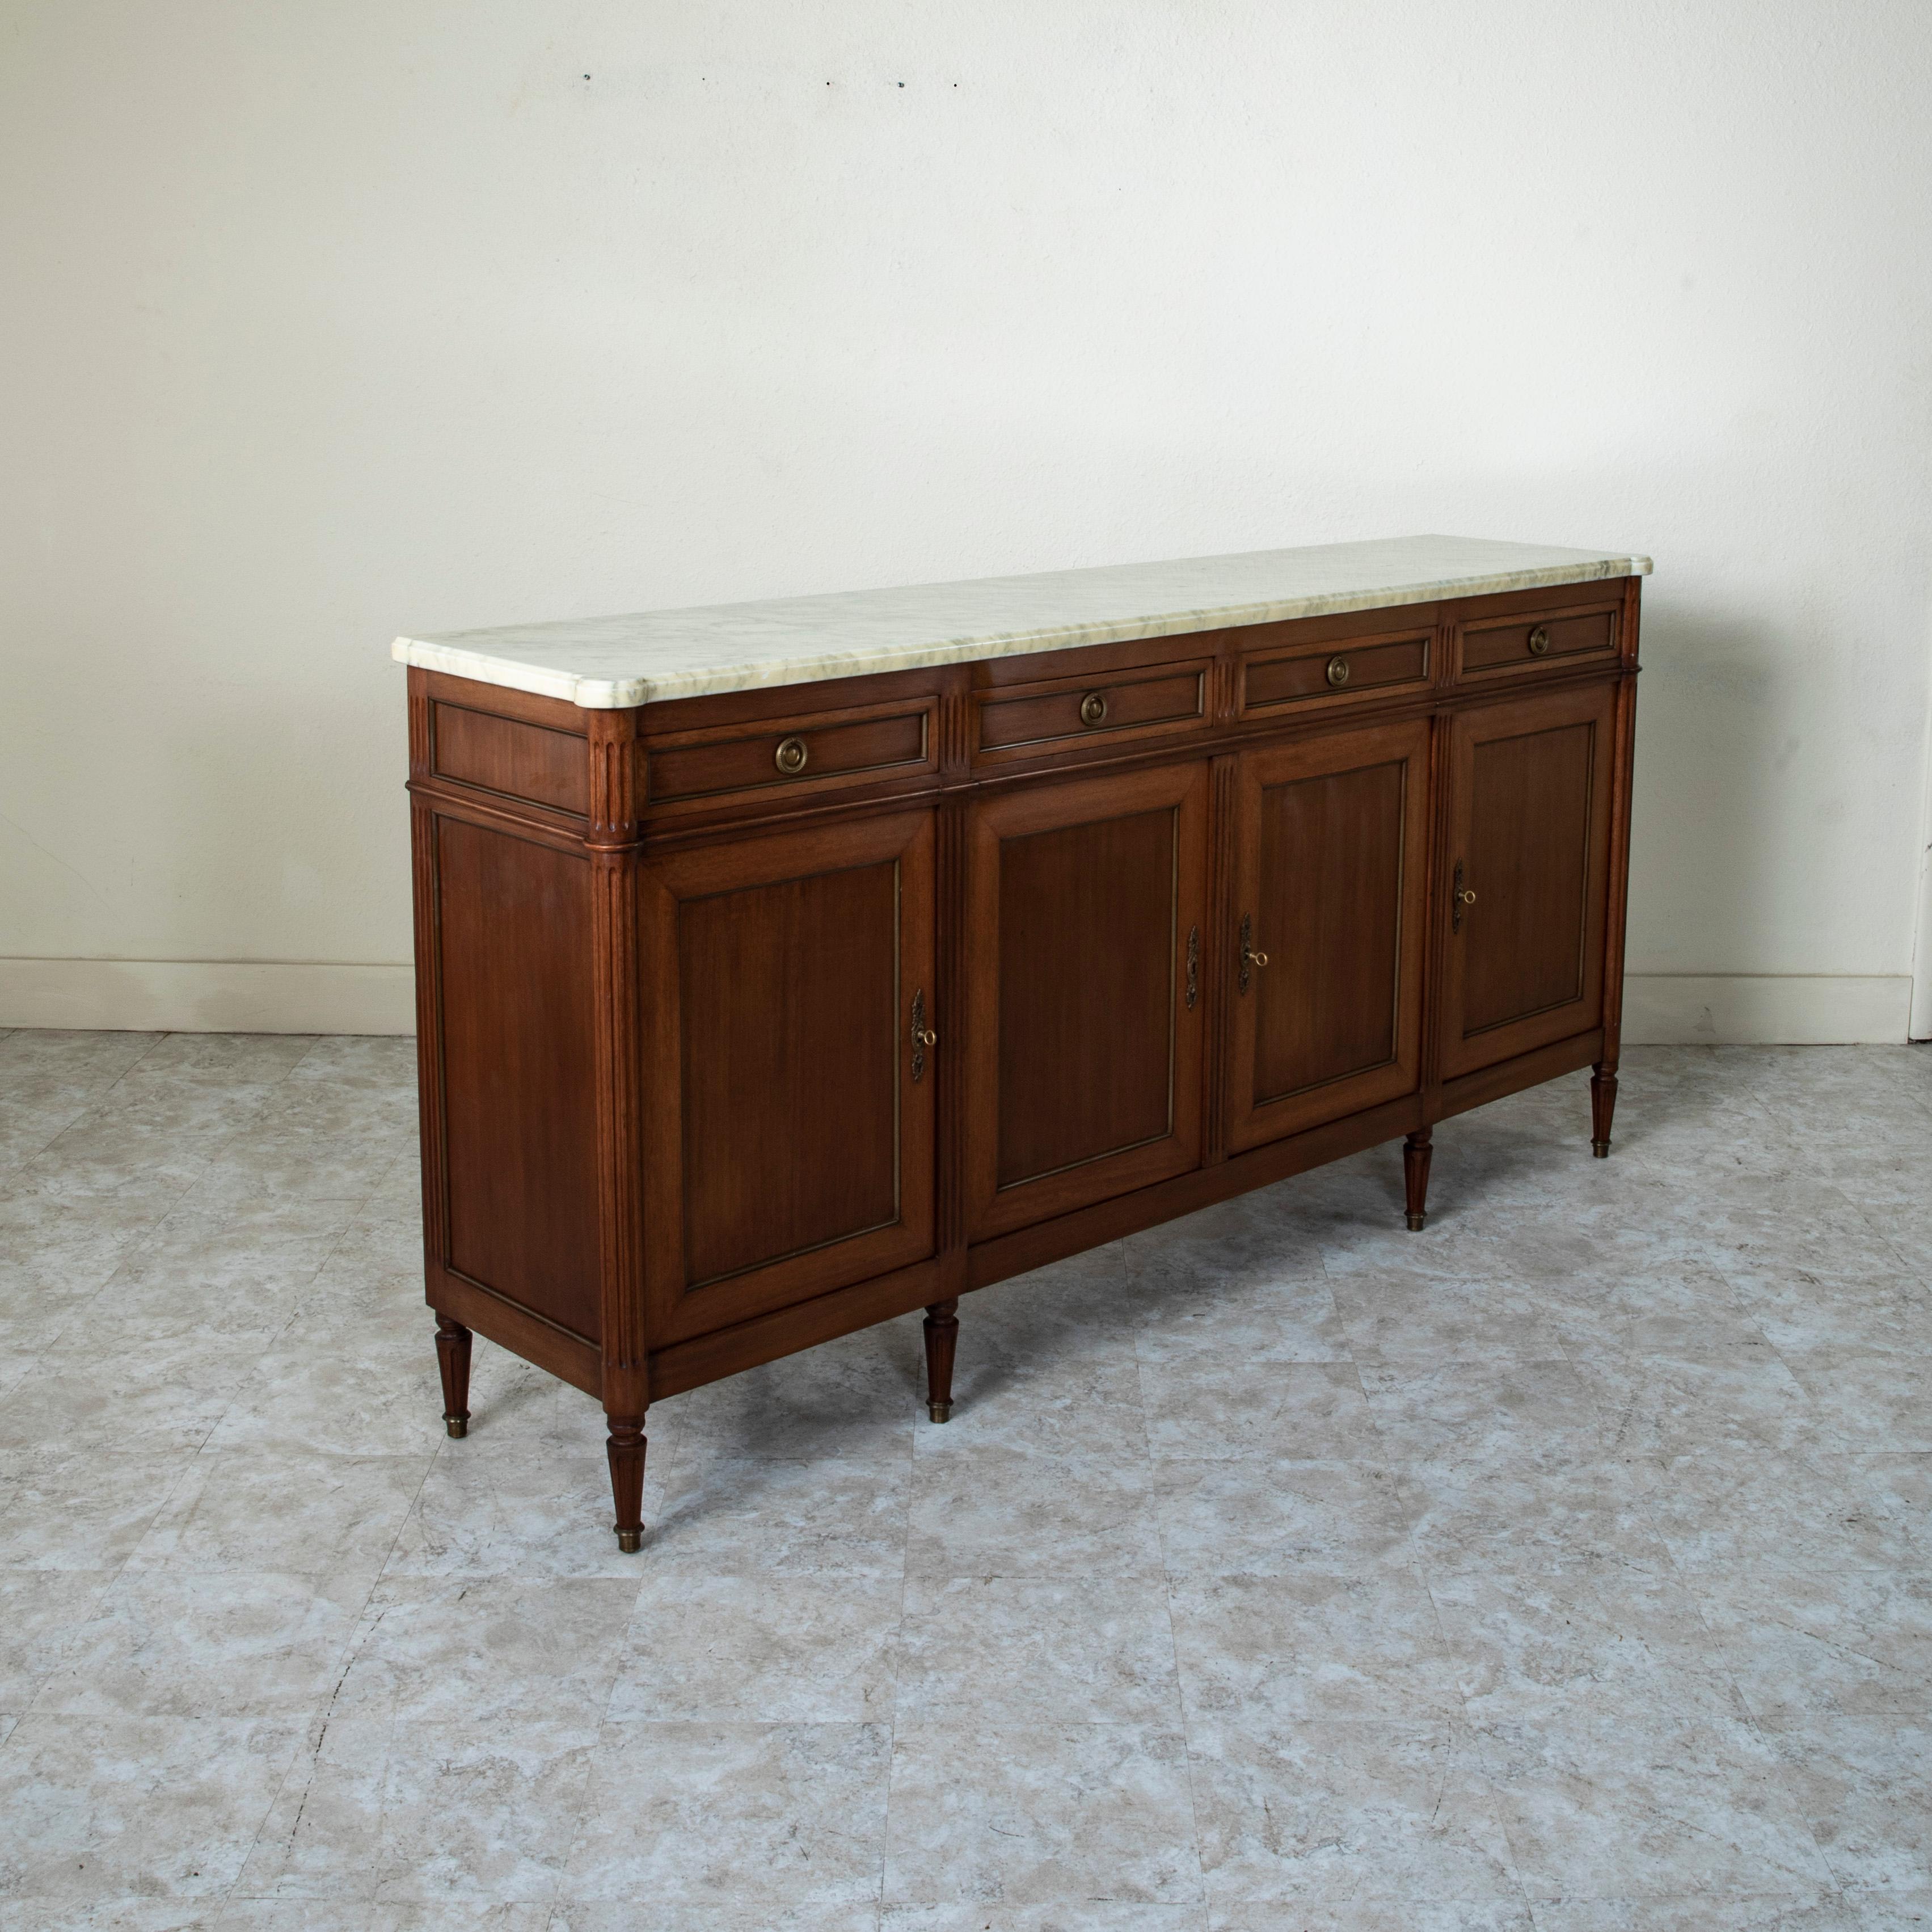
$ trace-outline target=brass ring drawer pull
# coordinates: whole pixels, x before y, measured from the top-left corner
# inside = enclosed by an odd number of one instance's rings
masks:
[[[1326,679],[1331,686],[1339,688],[1348,682],[1350,675],[1350,666],[1346,658],[1338,655],[1330,658],[1326,668]]]
[[[778,770],[784,776],[795,776],[805,770],[808,758],[808,748],[802,738],[793,735],[781,740],[776,749],[774,762]]]
[[[1083,724],[1089,727],[1097,726],[1105,721],[1108,711],[1106,698],[1100,692],[1090,692],[1083,698],[1079,707],[1079,716]]]
[[[1531,629],[1527,639],[1527,648],[1531,655],[1538,656],[1546,654],[1549,650],[1550,640],[1546,626],[1539,625]]]

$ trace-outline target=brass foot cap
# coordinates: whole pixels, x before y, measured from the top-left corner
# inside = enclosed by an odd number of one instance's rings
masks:
[[[1421,1232],[1425,1226],[1426,1218],[1426,1212],[1412,1212],[1406,1214],[1406,1223],[1408,1232]]]
[[[446,1416],[445,1419],[447,1433],[450,1438],[460,1439],[466,1436],[468,1417]]]
[[[644,1534],[642,1528],[634,1529],[618,1528],[616,1533],[620,1551],[627,1553],[634,1553],[640,1550]]]
[[[1592,1154],[1598,1158],[1606,1158],[1610,1152],[1611,1142],[1606,1140],[1593,1140],[1592,1143]]]
[[[931,1420],[936,1424],[942,1424],[949,1421],[953,1406],[950,1402],[932,1402],[928,1404],[928,1411]]]

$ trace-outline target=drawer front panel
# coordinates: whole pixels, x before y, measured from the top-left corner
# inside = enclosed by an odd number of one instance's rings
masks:
[[[981,753],[1012,752],[1035,748],[1058,748],[1084,738],[1113,739],[1150,734],[1199,722],[1204,718],[1204,666],[1191,665],[1151,676],[1064,686],[1052,691],[984,697],[977,702],[977,748]]]
[[[855,718],[833,715],[775,721],[748,731],[742,727],[687,742],[646,742],[646,796],[652,803],[702,799],[779,787],[808,788],[829,778],[844,780],[909,772],[932,766],[930,701],[910,705],[886,715]]]
[[[1469,627],[1460,634],[1460,668],[1464,675],[1522,669],[1590,658],[1611,659],[1616,649],[1615,614],[1606,610],[1516,619],[1507,623]]]
[[[1354,646],[1343,642],[1292,656],[1247,662],[1244,668],[1243,715],[1312,698],[1405,685],[1426,686],[1429,676],[1429,638],[1423,637]]]

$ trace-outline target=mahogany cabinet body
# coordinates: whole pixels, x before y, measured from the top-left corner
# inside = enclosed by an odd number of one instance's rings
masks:
[[[597,1396],[608,1413],[620,1538],[634,1548],[649,1402],[923,1306],[934,1416],[944,1419],[962,1294],[1384,1141],[1404,1138],[1410,1226],[1420,1228],[1434,1123],[1574,1069],[1594,1066],[1592,1142],[1607,1153],[1618,1054],[1640,579],[1632,578],[599,711],[413,668],[409,688],[426,1265],[452,1433],[464,1429],[470,1330]]]

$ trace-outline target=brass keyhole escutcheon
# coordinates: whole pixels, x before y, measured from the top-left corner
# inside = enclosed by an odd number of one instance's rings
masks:
[[[915,1084],[922,1081],[927,1050],[936,1046],[938,1036],[927,1024],[925,997],[922,988],[916,991],[912,1002],[910,1036],[912,1049],[911,1077]]]
[[[1546,626],[1538,625],[1532,628],[1528,636],[1527,647],[1530,655],[1539,656],[1547,653],[1550,641]]]
[[[778,743],[775,753],[775,764],[780,773],[788,776],[796,776],[803,771],[808,762],[808,753],[807,746],[801,737],[787,736]]]
[[[1265,968],[1268,962],[1268,953],[1253,949],[1252,915],[1244,914],[1240,923],[1238,959],[1238,990],[1244,995],[1249,989],[1252,969]]]
[[[1106,698],[1100,692],[1090,692],[1083,698],[1079,709],[1079,716],[1083,724],[1089,727],[1096,726],[1103,722],[1107,716],[1108,706]]]
[[[1331,686],[1339,688],[1348,682],[1350,675],[1350,665],[1345,657],[1336,656],[1330,658],[1326,668],[1327,680]]]
[[[1478,902],[1474,890],[1466,887],[1464,882],[1464,862],[1458,860],[1454,866],[1452,884],[1452,932],[1460,932],[1464,908]]]

